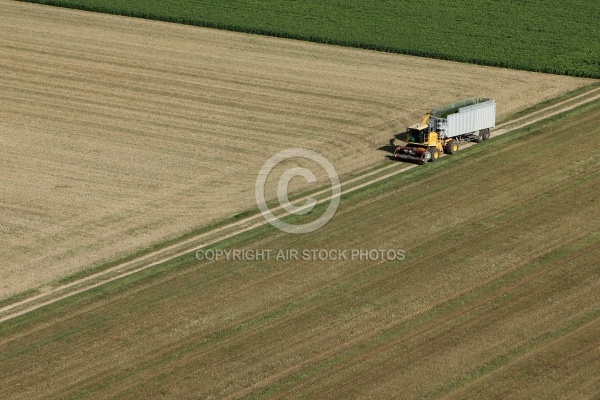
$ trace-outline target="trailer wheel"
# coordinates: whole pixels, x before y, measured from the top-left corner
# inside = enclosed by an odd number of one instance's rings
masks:
[[[444,148],[444,152],[447,154],[454,154],[457,150],[458,152],[459,145],[457,141],[453,139],[446,143],[446,144]]]
[[[481,143],[484,139],[484,136],[483,131],[479,131],[476,136],[475,138],[475,142],[477,143]]]
[[[483,140],[489,140],[490,138],[490,131],[489,129],[485,129],[483,135]]]
[[[433,162],[439,159],[440,155],[440,153],[438,149],[434,147],[435,148],[430,149],[431,159],[432,163]]]

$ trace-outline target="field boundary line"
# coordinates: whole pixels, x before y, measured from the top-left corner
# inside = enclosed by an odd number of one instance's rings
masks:
[[[528,114],[520,116],[512,120],[503,122],[501,125],[505,126],[509,126],[518,123],[522,120],[529,118],[537,118],[536,115],[539,114],[543,115],[549,111],[554,110],[562,105],[564,107],[566,103],[576,102],[583,98],[593,97],[593,94],[597,92],[600,93],[600,87],[591,89],[576,95],[572,97],[567,98],[557,103],[551,104],[546,107],[539,109],[535,110]]]
[[[259,213],[194,236],[119,264],[99,272],[71,282],[53,287],[43,292],[0,308],[0,323],[10,320],[61,300],[115,281],[156,266],[201,248],[210,246],[270,223]],[[543,108],[532,113],[498,125],[490,137],[496,137],[512,131],[517,130],[600,99],[600,87]],[[359,190],[382,181],[416,167],[415,164],[398,163],[394,162],[363,174],[359,174],[343,183],[343,191],[339,196]],[[332,188],[327,188],[301,197],[295,200],[302,200],[326,194]],[[316,201],[318,205],[331,200],[336,196],[329,195]],[[276,212],[281,211],[283,207],[279,206],[271,210]],[[463,148],[471,147],[474,143],[467,143]],[[231,228],[233,232],[223,232]],[[356,183],[368,178],[366,182]],[[531,115],[539,115],[532,119]],[[517,122],[526,119],[523,123]]]

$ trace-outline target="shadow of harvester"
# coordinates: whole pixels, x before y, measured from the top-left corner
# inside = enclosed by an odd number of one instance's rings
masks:
[[[404,145],[406,141],[407,137],[407,131],[398,133],[393,137],[389,139],[389,143],[376,149],[382,151],[389,153],[387,158],[394,158],[393,155],[397,146]]]

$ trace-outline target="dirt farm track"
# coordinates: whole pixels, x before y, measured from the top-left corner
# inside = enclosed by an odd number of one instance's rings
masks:
[[[254,181],[264,161],[284,148],[301,147],[318,150],[334,164],[342,178],[386,161],[380,147],[430,107],[470,96],[484,96],[497,99],[499,118],[587,84],[590,80],[500,69],[322,45],[41,6],[0,0],[0,197],[0,299],[80,270],[122,256],[214,221],[254,207]]]

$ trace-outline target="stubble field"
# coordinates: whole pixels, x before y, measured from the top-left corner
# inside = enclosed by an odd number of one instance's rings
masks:
[[[499,118],[589,83],[589,80],[499,69],[314,44],[12,2],[2,0],[0,19],[0,140],[1,151],[0,240],[0,298],[135,251],[254,206],[254,181],[263,162],[282,149],[301,147],[318,150],[333,163],[342,177],[384,162],[385,154],[377,149],[433,106],[472,96],[485,96],[497,99]]]

